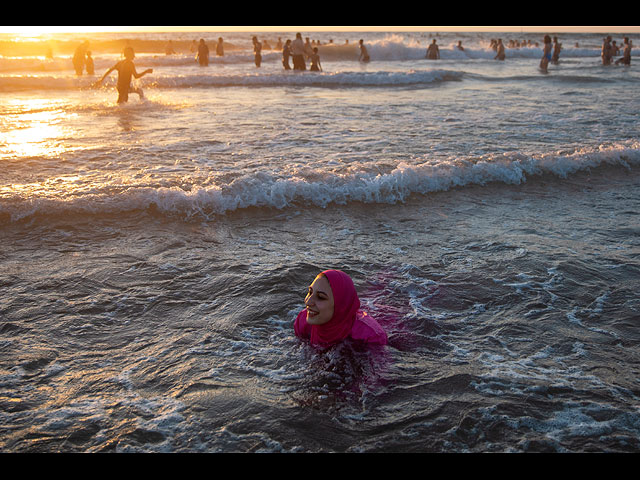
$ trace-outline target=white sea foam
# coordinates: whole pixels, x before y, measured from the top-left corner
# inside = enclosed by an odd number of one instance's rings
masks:
[[[464,72],[444,69],[425,69],[402,72],[381,71],[371,72],[338,71],[332,72],[302,72],[284,71],[275,73],[251,72],[239,74],[211,71],[186,75],[158,72],[139,81],[140,86],[158,89],[231,87],[236,86],[259,87],[295,86],[304,87],[386,87],[416,85],[426,85],[440,82],[461,80],[464,76]],[[31,75],[5,75],[0,77],[0,91],[41,90],[74,90],[95,88],[97,77],[78,77],[58,74],[43,73]],[[104,88],[115,88],[116,81],[115,74],[103,81],[100,86]]]
[[[640,164],[640,145],[635,144],[594,150],[579,150],[569,154],[548,154],[531,156],[515,153],[454,160],[437,163],[428,162],[415,164],[400,163],[387,173],[366,173],[356,170],[346,174],[328,173],[321,179],[307,178],[301,173],[286,175],[261,172],[244,174],[227,184],[193,185],[190,190],[175,186],[106,186],[87,189],[84,193],[64,197],[39,193],[25,198],[24,191],[12,198],[7,192],[0,213],[17,220],[36,214],[46,215],[67,212],[105,214],[153,208],[162,213],[191,217],[201,215],[207,217],[252,207],[267,207],[281,209],[297,205],[312,204],[323,208],[331,204],[346,205],[353,202],[394,204],[404,202],[412,195],[446,191],[456,187],[493,184],[515,185],[525,183],[530,177],[548,174],[564,179],[576,173],[607,165],[630,168]]]

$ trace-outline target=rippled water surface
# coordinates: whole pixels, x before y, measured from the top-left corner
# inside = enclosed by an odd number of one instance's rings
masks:
[[[254,66],[247,33],[227,36],[227,54],[201,69],[187,50],[191,39],[178,34],[135,37],[137,69],[155,69],[139,81],[145,98],[132,94],[127,105],[116,105],[115,73],[99,89],[90,87],[118,57],[118,35],[91,39],[97,74],[77,78],[69,63],[75,41],[59,42],[52,61],[36,52],[0,56],[0,242],[0,450],[7,452],[582,452],[636,452],[640,445],[638,318],[639,314],[639,162],[637,65],[602,67],[599,57],[601,35],[564,36],[561,61],[544,74],[537,69],[541,47],[508,48],[506,62],[495,61],[486,34],[463,34],[464,53],[453,49],[459,35],[438,35],[442,59],[434,63],[423,59],[430,34],[364,34],[373,61],[358,64],[354,33],[347,48],[342,34],[321,34],[324,72],[283,72],[277,51],[265,51],[260,69]],[[294,336],[292,325],[310,281],[325,268],[339,268],[352,275],[364,307],[387,329],[389,346],[370,348],[348,343],[320,352]],[[170,57],[160,52],[170,37],[182,51]]]

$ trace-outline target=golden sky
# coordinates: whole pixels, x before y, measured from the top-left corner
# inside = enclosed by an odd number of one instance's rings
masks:
[[[640,26],[0,26],[0,33],[17,33],[35,35],[40,34],[63,33],[127,32],[203,32],[207,31],[218,32],[241,31],[280,31],[284,32],[293,31],[417,31],[440,32],[450,31],[511,32],[582,32],[605,33],[640,33]]]

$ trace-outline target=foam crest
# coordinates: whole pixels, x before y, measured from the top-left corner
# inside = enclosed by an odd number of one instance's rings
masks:
[[[15,221],[35,215],[61,214],[69,212],[80,214],[108,214],[149,209],[157,210],[164,215],[176,215],[180,217],[210,217],[252,207],[262,207],[282,209],[304,205],[328,206],[332,204],[345,205],[353,202],[394,204],[404,202],[412,195],[446,191],[456,187],[495,184],[511,185],[525,183],[529,177],[548,174],[564,179],[577,172],[608,165],[630,168],[640,166],[640,144],[635,143],[629,147],[615,146],[593,150],[579,150],[569,154],[548,154],[532,156],[517,153],[453,160],[438,163],[428,162],[412,165],[400,163],[387,173],[377,174],[356,170],[346,174],[326,172],[322,179],[306,177],[303,171],[287,176],[266,172],[248,173],[228,183],[205,186],[195,184],[189,191],[177,186],[135,186],[121,187],[107,186],[88,189],[89,193],[65,197],[47,196],[24,196],[24,192],[12,196],[5,194],[0,205],[0,219]]]
[[[294,72],[229,74],[208,72],[200,74],[180,75],[164,74],[160,73],[140,79],[138,83],[144,87],[160,89],[189,88],[197,87],[202,88],[231,87],[239,86],[262,87],[296,86],[303,87],[385,87],[419,85],[426,85],[439,82],[458,81],[464,77],[464,73],[460,71],[434,69],[436,70],[412,70],[405,72],[391,72],[385,71],[369,72],[363,71],[351,72],[347,71],[331,72]],[[42,74],[26,76],[0,76],[0,90],[5,91],[34,90],[67,90],[92,89],[97,77],[78,77]],[[114,88],[116,83],[116,76],[110,76],[102,82],[101,88]]]

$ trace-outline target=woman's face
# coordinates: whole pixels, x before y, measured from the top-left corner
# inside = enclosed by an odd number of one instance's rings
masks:
[[[311,325],[323,325],[330,321],[333,316],[334,310],[334,300],[333,293],[327,278],[323,275],[318,275],[309,287],[305,302],[307,313],[307,323]]]

